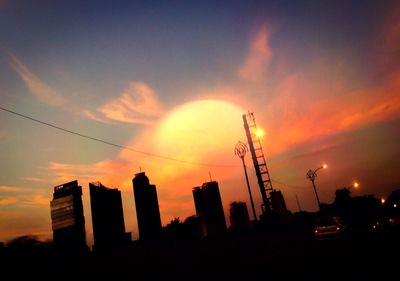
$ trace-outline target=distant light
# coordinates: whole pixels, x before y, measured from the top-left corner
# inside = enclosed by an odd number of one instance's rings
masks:
[[[393,207],[396,208],[397,208],[397,204],[393,204]]]
[[[384,204],[385,203],[385,199],[383,198],[381,198],[381,203]]]
[[[357,182],[356,182],[352,185],[356,188],[360,187],[359,186],[359,183]]]
[[[324,169],[327,168],[327,164],[324,164],[323,167]]]
[[[263,135],[264,137],[264,132],[260,129],[258,129],[257,131],[257,135],[260,139]]]

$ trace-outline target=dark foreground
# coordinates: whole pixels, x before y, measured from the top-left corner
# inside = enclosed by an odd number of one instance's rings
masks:
[[[168,280],[172,278],[187,279],[213,278],[212,273],[231,278],[252,275],[265,280],[335,280],[333,279],[346,280],[350,278],[357,280],[400,280],[400,230],[393,228],[374,233],[372,232],[352,233],[339,239],[317,241],[309,229],[282,229],[278,230],[260,229],[238,234],[231,233],[222,237],[197,241],[168,241],[147,243],[135,242],[121,249],[106,253],[90,253],[78,256],[65,256],[54,253],[51,247],[35,247],[20,249],[3,249],[1,253],[1,280],[133,280],[141,276],[158,277]]]

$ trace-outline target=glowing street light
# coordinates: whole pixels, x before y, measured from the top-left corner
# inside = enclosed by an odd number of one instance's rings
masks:
[[[328,165],[324,164],[323,165],[314,170],[309,170],[306,175],[307,177],[312,183],[315,193],[319,208],[320,210],[321,206],[320,201],[318,196],[315,184],[315,180],[317,176],[317,171],[321,169],[326,169]]]
[[[354,189],[352,188],[357,189],[358,189],[360,185],[358,182],[353,182],[353,184],[346,188],[349,190]]]

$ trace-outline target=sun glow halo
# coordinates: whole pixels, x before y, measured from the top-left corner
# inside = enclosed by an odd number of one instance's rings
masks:
[[[238,139],[243,138],[244,132],[241,118],[243,110],[236,106],[228,102],[216,100],[201,100],[187,103],[174,109],[166,118],[162,120],[155,137],[157,141],[157,147],[159,152],[170,156],[188,161],[201,162],[207,159],[209,162],[218,163],[223,163],[227,152],[230,153]]]

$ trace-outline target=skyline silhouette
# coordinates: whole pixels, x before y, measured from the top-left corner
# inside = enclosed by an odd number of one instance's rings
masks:
[[[33,236],[20,236],[5,244],[0,244],[0,262],[5,266],[1,276],[13,280],[56,278],[58,280],[69,280],[73,276],[100,278],[124,279],[130,274],[144,274],[155,276],[168,276],[179,273],[195,273],[199,274],[222,273],[227,275],[243,273],[259,274],[267,272],[269,277],[284,279],[323,276],[327,274],[335,279],[341,276],[367,278],[375,275],[384,278],[392,277],[397,270],[395,266],[398,260],[400,245],[398,238],[400,227],[400,189],[392,192],[385,203],[372,196],[352,196],[348,187],[336,191],[335,201],[331,204],[321,203],[321,211],[314,213],[304,211],[286,215],[279,218],[272,215],[263,215],[261,219],[250,223],[245,202],[233,202],[231,211],[232,219],[236,221],[230,228],[218,233],[210,233],[206,236],[201,235],[202,230],[200,217],[192,216],[182,221],[177,217],[165,226],[157,238],[129,241],[91,252],[79,250],[81,243],[76,239],[60,241],[41,241]],[[62,192],[55,197],[63,199],[79,189],[76,181],[55,187]],[[336,222],[334,229],[328,228],[332,220]],[[215,187],[215,182],[208,182],[203,185]],[[204,195],[213,200],[214,195]]]
[[[120,191],[126,232],[136,240],[139,236],[131,177],[144,170],[156,185],[161,227],[178,217],[182,220],[196,214],[191,188],[209,180],[209,174],[218,181],[227,227],[230,221],[230,203],[245,202],[248,210],[251,205],[242,166],[246,165],[257,218],[263,213],[259,183],[249,152],[243,162],[234,154],[235,144],[248,141],[243,126],[242,115],[251,110],[257,118],[257,127],[262,130],[260,141],[270,174],[270,186],[283,194],[284,201],[276,197],[282,213],[299,211],[316,212],[318,208],[313,187],[305,173],[327,163],[329,168],[319,172],[315,184],[321,206],[335,201],[335,191],[358,182],[359,186],[350,190],[353,196],[372,195],[385,199],[400,186],[399,162],[400,110],[399,3],[395,1],[297,1],[293,3],[286,1],[223,2],[213,1],[141,2],[121,1],[112,5],[105,1],[79,3],[73,0],[68,2],[50,1],[0,1],[0,185],[0,241],[6,242],[22,235],[34,235],[43,240],[53,237],[48,203],[53,199],[53,186],[78,180],[83,189],[82,202],[88,247],[93,245],[92,215],[88,185],[97,180]]]

